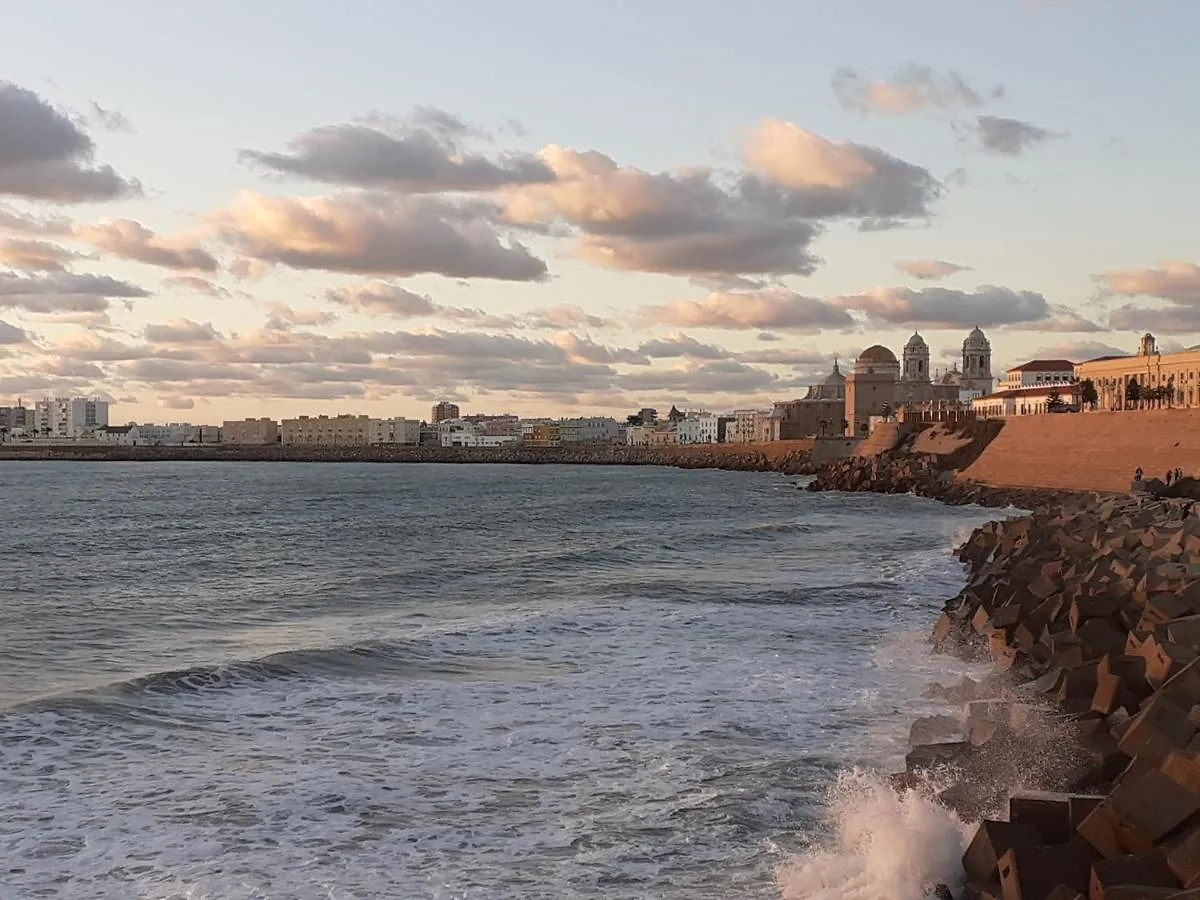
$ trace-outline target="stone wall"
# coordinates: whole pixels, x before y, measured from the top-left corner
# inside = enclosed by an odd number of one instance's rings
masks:
[[[1089,491],[1128,491],[1136,467],[1142,467],[1147,477],[1162,477],[1168,469],[1181,468],[1189,475],[1200,474],[1200,409],[1189,409],[1044,415],[1010,418],[977,461],[962,473],[963,478],[990,484]]]

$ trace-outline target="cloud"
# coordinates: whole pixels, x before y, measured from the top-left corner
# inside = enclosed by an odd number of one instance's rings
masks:
[[[929,287],[916,290],[904,287],[882,287],[861,294],[838,297],[831,301],[837,308],[862,312],[875,322],[911,327],[940,328],[955,328],[976,325],[981,327],[1043,321],[1050,317],[1052,310],[1042,294],[1029,291],[1016,291],[1005,287],[983,286],[971,292],[939,287]]]
[[[406,193],[488,191],[507,186],[551,182],[555,177],[554,171],[536,155],[506,154],[494,159],[464,150],[462,140],[470,131],[460,120],[440,110],[421,110],[415,122],[395,123],[388,130],[355,123],[314,128],[297,136],[288,145],[289,152],[281,153],[242,150],[240,159],[280,173],[303,176],[321,182],[360,187],[379,188]]]
[[[216,297],[229,297],[230,291],[209,279],[194,275],[177,275],[162,279],[162,284],[167,287],[193,293]]]
[[[685,358],[715,360],[730,357],[729,351],[715,345],[703,343],[687,335],[680,333],[666,338],[655,339],[642,343],[638,349],[638,353],[653,358]]]
[[[133,127],[131,121],[119,111],[106,109],[93,100],[90,105],[92,109],[92,119],[101,126],[111,131],[122,131],[133,132]]]
[[[901,261],[896,264],[897,269],[915,278],[922,280],[938,280],[962,271],[968,271],[969,267],[945,261],[925,259]]]
[[[1168,333],[1200,333],[1200,306],[1176,306],[1161,308],[1137,307],[1130,305],[1125,305],[1111,311],[1109,325],[1112,330],[1144,332],[1148,331]]]
[[[1003,87],[996,86],[984,94],[971,87],[961,75],[953,70],[941,75],[928,66],[909,64],[898,69],[888,77],[870,80],[852,68],[842,67],[837,69],[831,79],[831,86],[844,107],[866,113],[905,115],[929,108],[951,111],[985,105],[988,100],[1003,97]]]
[[[619,387],[625,390],[673,392],[684,392],[698,394],[739,394],[764,391],[780,384],[778,377],[768,371],[733,360],[728,359],[716,361],[695,361],[678,368],[656,369],[622,375],[618,381]]]
[[[70,262],[81,257],[80,253],[47,241],[16,238],[0,239],[0,263],[14,269],[29,271],[65,271]]]
[[[219,268],[219,263],[211,253],[181,237],[163,238],[134,220],[120,219],[92,226],[76,226],[73,233],[76,238],[98,249],[122,259],[173,269],[213,272]]]
[[[199,323],[186,319],[180,319],[162,324],[148,324],[143,332],[146,340],[157,343],[183,344],[202,343],[220,340],[220,336],[211,323]]]
[[[813,333],[828,328],[850,329],[856,325],[855,320],[846,312],[819,299],[801,295],[787,289],[766,289],[752,292],[718,292],[711,294],[703,301],[679,300],[669,304],[644,306],[640,311],[641,320],[648,324],[740,330],[769,328],[785,331]]]
[[[307,327],[328,325],[338,320],[338,315],[332,311],[320,310],[297,310],[285,304],[275,303],[270,306],[268,317],[264,326],[268,330],[289,331],[296,327]]]
[[[763,342],[777,342],[783,340],[780,336],[770,332],[762,332],[757,335],[756,340]]]
[[[1098,278],[1114,293],[1129,296],[1144,295],[1158,297],[1178,304],[1200,304],[1200,266],[1184,261],[1163,261],[1156,267],[1120,269],[1102,273]]]
[[[798,366],[823,366],[829,364],[829,358],[827,354],[814,350],[800,348],[788,349],[777,349],[759,350],[739,353],[735,355],[740,362],[777,365]]]
[[[777,209],[745,199],[736,188],[726,189],[716,183],[709,169],[654,173],[619,164],[602,153],[551,146],[542,150],[542,157],[557,175],[553,184],[531,186],[509,192],[507,210],[509,220],[522,225],[564,226],[582,233],[577,253],[584,259],[609,268],[670,274],[712,276],[762,273],[809,274],[818,264],[807,248],[819,231],[816,225]]]
[[[170,396],[162,398],[160,402],[162,407],[167,409],[184,410],[195,409],[195,401],[187,397]]]
[[[519,320],[528,328],[538,330],[566,329],[587,327],[594,328],[607,328],[612,324],[608,319],[589,313],[577,305],[571,304],[562,304],[553,307],[538,309],[520,315]]]
[[[140,184],[119,176],[111,166],[94,164],[95,145],[93,141],[70,116],[52,106],[36,93],[8,82],[0,81],[0,194],[65,203],[105,200],[141,193]]]
[[[417,294],[399,286],[385,283],[372,284],[335,288],[326,293],[330,301],[355,311],[369,315],[382,315],[397,318],[412,318],[433,316],[439,307],[427,296]]]
[[[21,275],[13,273],[0,272],[0,308],[16,308],[35,313],[84,312],[91,313],[107,311],[109,299],[132,299],[149,297],[148,292],[132,283],[101,275],[54,272],[41,275]]]
[[[0,320],[0,345],[11,345],[25,343],[28,339],[28,335],[24,330]]]
[[[985,115],[978,117],[976,124],[976,133],[981,147],[986,151],[1006,155],[1018,155],[1036,145],[1060,135],[1040,127],[1015,119]]]
[[[1042,346],[1037,349],[1031,358],[1050,359],[1066,359],[1078,362],[1084,361],[1102,356],[1116,356],[1127,355],[1129,351],[1102,342],[1089,340],[1085,341],[1066,342]]]
[[[753,130],[745,147],[749,169],[770,179],[768,184],[754,179],[743,179],[742,190],[752,200],[778,206],[786,214],[811,218],[853,217],[865,219],[867,228],[889,225],[895,220],[929,216],[929,204],[939,196],[941,187],[928,170],[899,159],[875,147],[847,142],[834,142],[787,122],[766,118]]]
[[[405,276],[430,272],[453,278],[487,278],[516,281],[537,281],[547,276],[547,265],[519,242],[501,240],[494,223],[497,210],[487,203],[461,203],[436,197],[401,197],[369,192],[352,192],[329,197],[305,198],[271,197],[245,191],[231,207],[213,216],[216,227],[226,242],[248,257],[297,269],[317,269],[338,272]]]
[[[1109,329],[1096,322],[1086,318],[1068,307],[1062,306],[1051,306],[1049,318],[1044,319],[1010,324],[1004,327],[1009,331],[1016,331],[1025,330],[1046,333],[1081,333],[1107,331]]]
[[[18,211],[4,204],[0,204],[0,230],[21,234],[34,235],[60,235],[70,232],[72,225],[68,218],[60,216],[37,216]]]

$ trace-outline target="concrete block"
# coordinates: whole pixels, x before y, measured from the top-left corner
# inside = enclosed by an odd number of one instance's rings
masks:
[[[1086,596],[1075,599],[1072,603],[1068,615],[1072,631],[1077,631],[1080,625],[1089,619],[1100,618],[1108,618],[1119,613],[1123,605],[1118,598],[1111,596]]]
[[[971,743],[963,741],[927,744],[912,748],[906,756],[906,770],[910,772],[923,771],[960,763],[968,756],[971,750]]]
[[[913,747],[949,740],[960,740],[963,736],[963,724],[957,717],[941,715],[917,718],[910,728],[909,745]]]
[[[1160,771],[1151,769],[1130,778],[1123,779],[1103,801],[1079,825],[1078,834],[1107,859],[1128,854],[1144,854],[1153,850],[1156,844],[1200,812],[1200,798],[1186,790]]]
[[[984,882],[968,881],[965,886],[962,894],[963,900],[1003,900],[1002,888],[998,881],[988,881]]]
[[[1194,649],[1200,649],[1200,615],[1191,615],[1165,622],[1166,634],[1171,642]]]
[[[1195,826],[1186,832],[1168,848],[1166,856],[1167,865],[1181,885],[1194,888],[1200,886],[1200,826]]]
[[[1127,631],[1121,630],[1109,618],[1094,618],[1083,622],[1075,632],[1081,643],[1086,649],[1089,656],[1096,657],[1106,654],[1123,654],[1127,640]]]
[[[1004,900],[1043,900],[1060,885],[1082,892],[1088,891],[1092,865],[1096,858],[1095,852],[1086,844],[1075,842],[1070,844],[1058,846],[1015,847],[1006,851],[999,861],[998,869]]]
[[[1041,845],[1041,838],[1036,829],[1029,825],[986,820],[981,822],[963,856],[963,867],[969,881],[984,883],[996,880],[998,876],[998,864],[1001,857],[1014,847],[1035,847]]]
[[[1074,831],[1071,826],[1069,794],[1021,791],[1013,795],[1009,801],[1009,822],[1015,824],[1027,824],[1036,829],[1041,838],[1040,843],[1045,845],[1066,844],[1074,837]]]
[[[1097,861],[1093,864],[1089,888],[1089,900],[1112,900],[1114,887],[1127,886],[1167,888],[1176,891],[1181,886],[1166,864],[1165,856],[1160,850],[1140,856],[1127,855]]]
[[[1171,751],[1162,761],[1159,767],[1161,771],[1174,781],[1192,793],[1200,796],[1200,755],[1186,751]]]
[[[1119,741],[1120,750],[1131,758],[1143,755],[1156,762],[1164,758],[1173,750],[1186,749],[1197,729],[1189,720],[1190,707],[1186,709],[1179,707],[1160,691],[1149,698],[1125,729]]]

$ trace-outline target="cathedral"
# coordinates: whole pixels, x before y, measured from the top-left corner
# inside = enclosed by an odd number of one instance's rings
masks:
[[[962,343],[962,368],[955,367],[943,374],[932,372],[930,347],[916,331],[904,346],[899,362],[891,350],[881,345],[869,346],[857,359],[845,387],[845,418],[849,425],[848,436],[864,436],[870,431],[870,417],[894,413],[900,406],[917,406],[929,403],[960,403],[993,392],[990,343],[981,329],[975,327]]]

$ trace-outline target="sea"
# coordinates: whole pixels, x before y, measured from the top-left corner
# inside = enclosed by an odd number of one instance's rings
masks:
[[[614,467],[237,463],[0,462],[0,900],[243,900],[668,898],[672,900],[920,900],[933,882],[954,879],[967,827],[925,797],[893,794],[881,776],[902,767],[911,719],[944,709],[921,695],[931,683],[953,684],[970,668],[929,652],[926,637],[943,601],[963,586],[951,549],[996,512],[909,497],[807,492],[781,474]]]

